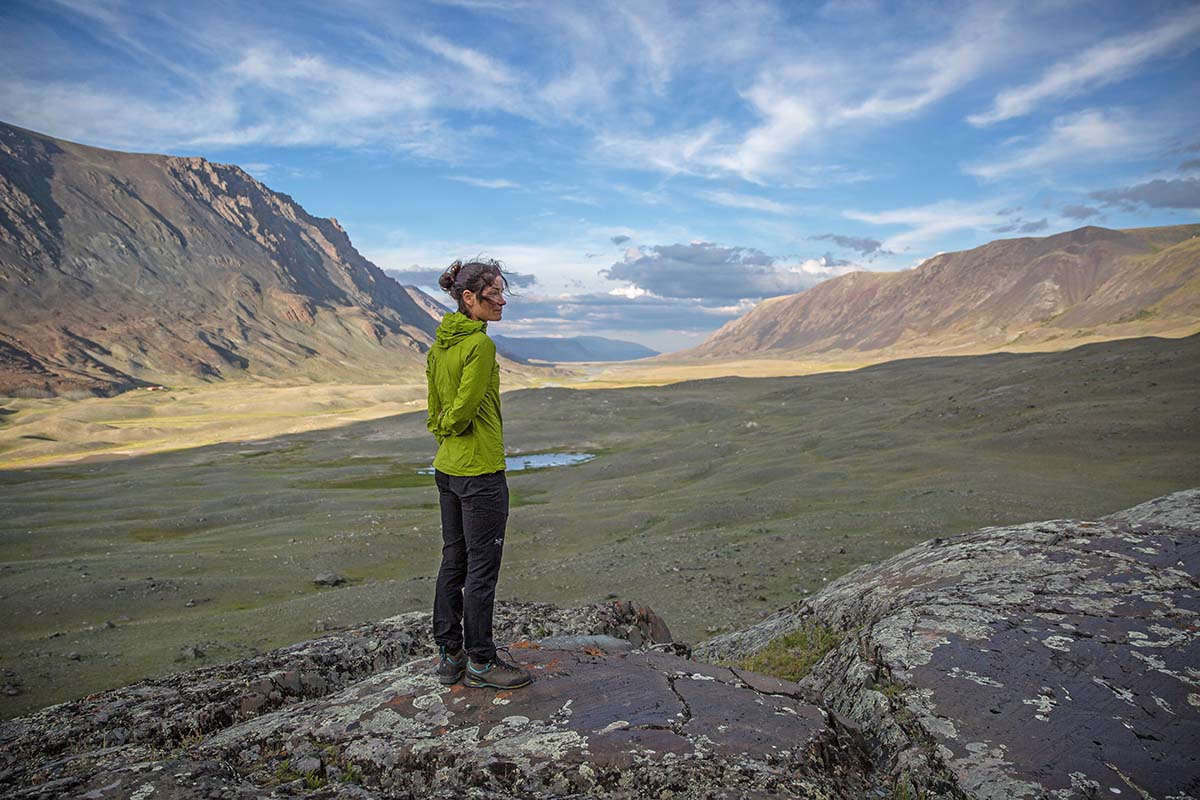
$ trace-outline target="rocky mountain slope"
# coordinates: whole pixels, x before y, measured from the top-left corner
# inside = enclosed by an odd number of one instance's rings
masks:
[[[114,152],[70,143],[0,123],[0,394],[79,392],[108,394],[142,384],[205,381],[234,377],[379,380],[380,374],[419,374],[434,324],[397,283],[357,252],[336,220],[313,217],[288,196],[274,192],[237,167],[188,158]]]
[[[533,798],[567,797],[762,798],[1194,798],[1200,795],[1200,637],[1196,623],[1200,558],[1200,490],[1189,489],[1095,521],[1056,520],[939,538],[844,577],[811,599],[745,630],[709,641],[690,654],[652,611],[625,601],[564,611],[541,604],[501,604],[496,632],[537,678],[532,687],[509,693],[444,686],[433,678],[427,614],[409,614],[248,659],[89,696],[0,725],[0,787],[12,798],[88,797]],[[747,671],[737,662],[804,625],[822,625],[836,642],[799,684]]]
[[[1200,224],[1123,230],[1088,227],[1047,237],[999,240],[969,251],[941,254],[906,272],[854,272],[822,283],[803,293],[763,301],[745,316],[726,324],[701,345],[678,356],[733,357],[760,354],[814,355],[832,353],[901,355],[982,352],[999,348],[1029,350],[1066,348],[1086,341],[1148,335],[1183,336],[1200,330]]]

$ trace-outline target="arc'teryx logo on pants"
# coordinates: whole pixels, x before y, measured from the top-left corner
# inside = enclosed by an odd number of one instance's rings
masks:
[[[496,538],[493,543],[497,546],[502,546],[504,541],[503,538]]]

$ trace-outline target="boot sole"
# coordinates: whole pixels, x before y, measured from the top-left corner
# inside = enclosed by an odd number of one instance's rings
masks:
[[[438,676],[439,682],[443,685],[452,685],[458,682],[463,677],[463,673],[460,672],[457,676]]]
[[[532,677],[521,683],[503,685],[484,681],[477,678],[468,677],[464,682],[464,686],[475,688],[481,688],[510,689],[521,688],[532,684]]]

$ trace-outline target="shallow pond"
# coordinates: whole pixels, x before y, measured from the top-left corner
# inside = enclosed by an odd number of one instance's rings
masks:
[[[581,463],[594,459],[596,454],[584,453],[538,453],[534,454],[512,455],[506,457],[506,471],[511,472],[569,465]],[[417,470],[421,474],[430,475],[434,473],[434,468],[430,466]]]

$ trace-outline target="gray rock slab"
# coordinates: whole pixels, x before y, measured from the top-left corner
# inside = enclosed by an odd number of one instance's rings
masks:
[[[594,648],[606,652],[628,652],[634,649],[633,644],[628,640],[606,635],[567,635],[546,638],[538,641],[544,647],[552,649],[583,649]]]
[[[148,773],[159,780],[161,770],[134,770],[132,765],[157,762],[239,722],[341,691],[365,678],[435,652],[429,613],[411,613],[328,635],[243,660],[152,679],[64,703],[0,724],[0,794],[43,786],[75,785],[101,774],[123,775],[118,785]],[[497,603],[494,628],[500,642],[552,636],[596,636],[608,639],[581,640],[581,647],[618,639],[628,646],[631,635],[643,642],[657,642],[670,631],[652,610],[628,601],[565,609],[541,603]],[[55,796],[56,788],[43,796]]]
[[[533,643],[511,651],[512,658],[535,674],[532,686],[508,692],[440,685],[432,675],[433,659],[415,661],[359,682],[341,692],[233,726],[209,738],[195,752],[206,759],[231,763],[244,776],[271,775],[280,759],[294,760],[298,753],[335,752],[340,769],[349,765],[363,776],[364,785],[394,797],[471,788],[532,798],[636,792],[639,796],[698,797],[719,789],[771,797],[855,797],[865,786],[865,746],[856,733],[816,707],[786,695],[760,693],[733,674],[662,653],[607,653],[595,650],[545,648]]]
[[[843,644],[821,661],[803,684],[861,725],[898,773],[937,793],[983,798],[1200,797],[1200,491],[1190,489],[1096,521],[1060,520],[990,529],[922,544],[885,562],[856,570],[804,604],[782,611],[759,626],[696,647],[700,657],[742,656],[810,620],[847,632]]]

